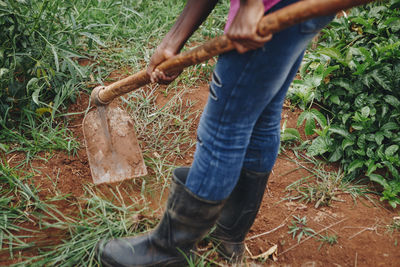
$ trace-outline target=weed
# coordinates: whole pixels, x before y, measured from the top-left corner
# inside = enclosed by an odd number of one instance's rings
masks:
[[[288,234],[292,234],[292,238],[294,239],[297,235],[297,239],[298,243],[299,243],[302,237],[305,236],[311,236],[316,234],[316,232],[312,229],[308,227],[307,226],[307,220],[306,216],[302,217],[296,216],[294,215],[292,220],[291,221],[291,225],[288,226],[289,230]]]
[[[318,249],[320,249],[322,248],[324,244],[328,244],[328,245],[332,246],[338,243],[338,236],[336,234],[328,235],[327,233],[324,235],[319,235],[319,239],[318,239],[321,243]]]
[[[389,232],[391,233],[396,232],[400,232],[400,216],[398,216],[393,218],[391,224],[387,226]]]
[[[350,194],[354,200],[361,195],[372,202],[374,201],[367,195],[370,193],[365,185],[359,185],[351,181],[345,179],[345,175],[340,169],[337,171],[326,171],[326,164],[321,161],[294,151],[297,159],[290,159],[296,163],[299,167],[308,171],[310,175],[290,184],[286,189],[290,194],[284,199],[291,200],[297,200],[309,203],[314,203],[315,208],[319,208],[321,206],[329,206],[332,201],[342,201],[338,196],[342,194]],[[307,164],[311,164],[315,167],[308,167]],[[298,158],[304,161],[300,162]]]

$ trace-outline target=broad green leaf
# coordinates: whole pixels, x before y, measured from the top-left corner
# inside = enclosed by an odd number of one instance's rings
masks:
[[[302,125],[305,120],[305,133],[306,135],[310,135],[314,134],[314,130],[316,129],[316,125],[314,120],[317,120],[320,125],[325,122],[326,122],[326,120],[322,113],[314,109],[310,110],[303,111],[298,118],[297,125],[298,127]],[[320,114],[317,113],[319,112]]]
[[[305,129],[305,134],[307,135],[311,135],[313,134],[315,129],[316,129],[316,125],[314,119],[312,118],[310,118],[306,120]]]
[[[307,118],[308,111],[303,111],[299,116],[297,122],[297,127],[301,126],[303,124],[304,120],[308,119]]]
[[[355,123],[351,125],[354,130],[360,131],[364,129],[363,125],[359,123]]]
[[[352,147],[350,146],[354,145],[354,141],[349,139],[343,139],[342,144],[342,149],[344,150],[348,147]]]
[[[370,26],[369,22],[365,19],[361,17],[354,17],[356,18],[352,18],[352,21],[355,23],[368,27]]]
[[[326,47],[320,50],[319,49],[319,53],[326,55],[333,59],[335,59],[339,61],[343,61],[343,56],[340,52],[340,50],[332,47]]]
[[[326,137],[319,136],[313,140],[311,145],[308,147],[307,152],[308,155],[311,156],[321,155],[329,151],[329,142]]]
[[[332,102],[333,103],[337,105],[340,105],[340,101],[339,96],[335,95],[332,95],[330,98],[330,99]]]
[[[400,125],[394,122],[389,122],[385,124],[384,124],[380,129],[384,131],[397,130],[399,130],[400,129]]]
[[[375,172],[378,167],[378,165],[373,163],[374,164],[371,164],[369,165],[367,170],[366,175],[369,176],[374,172]]]
[[[385,95],[384,99],[385,101],[386,102],[396,108],[400,108],[400,100],[397,98],[391,95]]]
[[[359,159],[357,159],[350,163],[350,164],[347,170],[348,173],[350,173],[362,167],[363,167],[364,163],[364,161]]]
[[[383,187],[387,187],[388,185],[388,184],[384,177],[378,174],[372,174],[368,175],[368,176],[370,180],[375,182],[383,186]]]
[[[396,199],[394,200],[389,200],[388,202],[394,210],[395,209],[397,208],[397,204],[400,204],[400,201]]]
[[[375,81],[381,86],[382,86],[382,88],[386,90],[391,91],[390,81],[387,80],[385,76],[380,73],[379,72],[378,70],[374,70],[371,76],[372,76]]]
[[[318,110],[313,108],[312,110],[311,108],[311,112],[314,118],[319,124],[322,128],[326,127],[327,125],[327,120],[325,116],[319,111]]]
[[[383,161],[382,163],[386,166],[391,174],[395,177],[397,177],[399,175],[399,171],[397,169],[391,162],[387,161]]]
[[[346,138],[346,139],[353,140],[356,138],[352,135],[346,130],[337,126],[332,126],[329,128],[329,132],[331,132],[342,136]]]
[[[385,24],[391,29],[393,33],[395,33],[400,30],[400,22],[399,18],[395,18],[393,17],[385,21]]]
[[[367,152],[366,153],[367,157],[372,158],[375,156],[375,153],[373,148],[371,147],[367,147]]]
[[[364,106],[361,110],[361,113],[364,118],[365,118],[369,117],[370,113],[370,109],[367,105],[365,108]]]
[[[300,134],[298,130],[293,128],[286,128],[281,134],[281,141],[302,141]]]
[[[388,156],[392,156],[398,151],[399,147],[398,145],[392,145],[388,147],[385,151],[385,155]]]
[[[349,80],[345,78],[337,78],[331,81],[331,83],[335,85],[339,86],[347,90],[348,92],[353,93],[354,91],[353,86]]]
[[[343,151],[339,148],[341,147],[337,147],[333,153],[332,153],[328,159],[329,162],[335,162],[342,158],[343,154]]]

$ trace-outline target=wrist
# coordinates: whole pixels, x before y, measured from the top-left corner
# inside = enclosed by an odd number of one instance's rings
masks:
[[[178,54],[180,50],[181,50],[185,43],[187,38],[186,38],[175,31],[171,30],[164,38],[160,44],[159,47],[160,49],[167,50],[173,53],[174,54]]]

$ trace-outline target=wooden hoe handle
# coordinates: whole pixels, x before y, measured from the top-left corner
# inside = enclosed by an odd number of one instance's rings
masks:
[[[264,36],[278,32],[284,29],[307,20],[311,18],[333,14],[352,7],[365,4],[375,0],[304,0],[278,10],[263,17],[258,24],[258,31],[259,35]],[[232,43],[226,35],[222,35],[213,39],[198,47],[175,56],[161,63],[157,68],[167,74],[176,72],[182,70],[186,67],[200,63],[215,56],[229,51],[235,49]],[[115,98],[150,83],[150,78],[145,69],[141,71],[105,87],[98,87],[93,90],[92,97],[96,105],[109,103]]]

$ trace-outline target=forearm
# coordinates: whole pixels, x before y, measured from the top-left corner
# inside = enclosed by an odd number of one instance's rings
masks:
[[[188,1],[183,11],[177,20],[174,25],[168,33],[163,40],[161,46],[169,48],[175,50],[174,53],[178,53],[185,43],[193,33],[201,24],[207,17],[211,12],[215,6],[218,0],[188,0]]]

